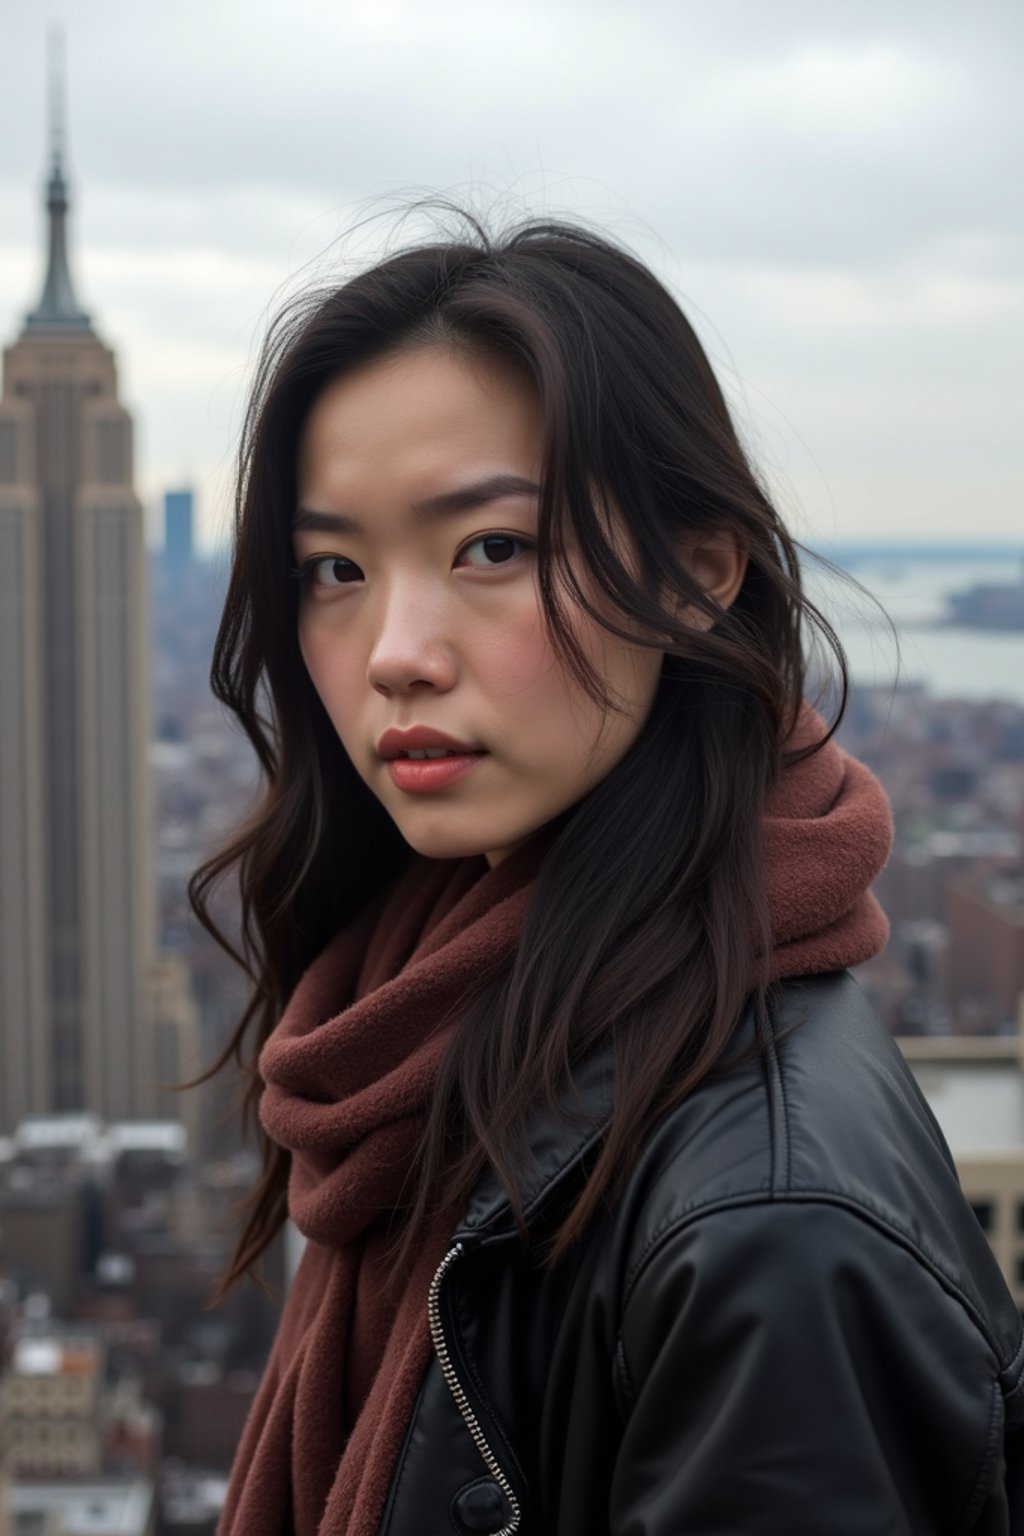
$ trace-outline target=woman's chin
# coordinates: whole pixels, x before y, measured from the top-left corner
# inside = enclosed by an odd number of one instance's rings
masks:
[[[422,856],[440,860],[450,860],[480,856],[489,858],[493,840],[448,828],[426,828],[401,826],[400,830],[408,845]]]
[[[442,860],[482,857],[491,865],[495,865],[528,840],[537,828],[509,829],[504,836],[492,826],[485,832],[451,826],[399,823],[399,829],[409,846],[424,857]]]

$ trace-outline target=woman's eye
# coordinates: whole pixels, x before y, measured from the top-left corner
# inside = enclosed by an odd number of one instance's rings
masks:
[[[296,573],[305,585],[328,589],[359,580],[361,576],[360,568],[353,562],[343,557],[328,556],[330,557],[316,557],[306,561]]]
[[[468,544],[460,551],[459,562],[464,563],[476,568],[494,568],[513,561],[519,553],[531,547],[526,540],[510,535],[492,534],[479,537]]]

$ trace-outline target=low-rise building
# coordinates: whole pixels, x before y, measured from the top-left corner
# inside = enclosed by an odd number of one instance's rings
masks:
[[[31,1328],[14,1342],[10,1363],[0,1376],[0,1465],[13,1479],[63,1479],[107,1475],[152,1475],[156,1471],[160,1450],[160,1414],[142,1398],[140,1378],[109,1373],[106,1342],[100,1330],[55,1326],[44,1329]]]
[[[156,1515],[155,1485],[147,1479],[94,1478],[54,1482],[15,1482],[10,1485],[8,1499],[11,1536],[156,1536]]]
[[[54,1477],[95,1475],[102,1472],[102,1438],[99,1409],[104,1365],[102,1346],[94,1336],[69,1334],[24,1337],[16,1341],[10,1364],[0,1377],[0,1450],[5,1468],[13,1477]]]
[[[929,1036],[900,1038],[899,1043],[951,1148],[963,1189],[987,1235],[1012,1294],[1024,1314],[1024,994],[1018,1006],[1018,1032],[1003,1036]]]

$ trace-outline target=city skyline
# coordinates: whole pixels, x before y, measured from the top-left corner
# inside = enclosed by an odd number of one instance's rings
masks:
[[[1024,310],[1020,212],[1006,195],[1024,138],[1024,118],[1011,75],[1024,17],[999,0],[964,9],[930,4],[844,6],[779,0],[770,13],[750,0],[643,2],[634,7],[523,4],[486,17],[453,0],[425,11],[402,0],[344,11],[309,2],[284,22],[271,6],[242,9],[232,0],[139,18],[120,0],[66,1],[56,15],[67,27],[72,225],[82,302],[118,334],[125,394],[140,429],[139,490],[153,512],[169,485],[194,485],[202,543],[227,535],[232,460],[249,371],[265,321],[285,292],[340,270],[336,236],[362,219],[372,219],[348,250],[365,261],[380,238],[402,239],[386,209],[434,189],[487,209],[586,216],[637,248],[680,298],[711,354],[751,448],[796,536],[814,542],[900,539],[1013,539],[1019,532],[1024,471],[1018,450]],[[32,301],[43,141],[46,18],[25,0],[12,0],[0,22],[0,86],[11,124],[0,169],[0,328],[12,335]],[[114,70],[122,84],[114,113],[104,82]]]

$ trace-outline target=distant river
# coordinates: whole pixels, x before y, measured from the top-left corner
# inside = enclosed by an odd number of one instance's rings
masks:
[[[944,611],[945,595],[979,583],[1012,581],[1020,574],[1020,563],[1007,560],[879,558],[853,565],[851,575],[882,603],[897,629],[902,654],[899,660],[901,682],[923,682],[935,697],[973,699],[1008,699],[1024,705],[1024,632],[998,634],[961,628],[928,628]],[[897,673],[897,655],[892,635],[874,605],[855,589],[806,563],[807,590],[836,628],[848,654],[853,681],[873,686],[891,686]]]

